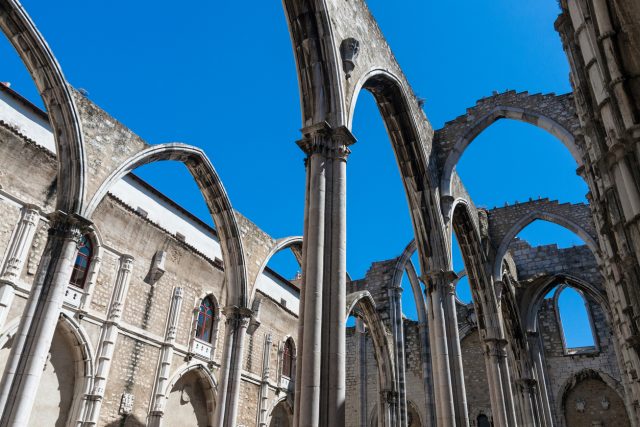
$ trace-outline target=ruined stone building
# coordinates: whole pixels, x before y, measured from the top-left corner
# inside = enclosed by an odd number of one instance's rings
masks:
[[[485,97],[435,131],[363,0],[283,0],[298,71],[303,121],[299,145],[306,155],[305,225],[299,236],[270,236],[234,209],[214,166],[200,148],[180,143],[150,145],[67,83],[61,67],[26,11],[16,0],[0,0],[0,26],[31,74],[46,107],[44,112],[8,87],[0,84],[0,393],[0,426],[479,426],[639,426],[640,415],[640,3],[636,0],[560,0],[561,13],[555,24],[571,67],[572,93],[557,95],[509,91]],[[364,89],[373,94],[389,134],[405,188],[415,237],[395,259],[373,262],[365,277],[352,279],[346,272],[346,161],[356,139],[350,130],[358,94]],[[574,158],[578,173],[589,186],[588,204],[571,204],[540,198],[488,210],[475,207],[455,169],[457,162],[474,138],[499,119],[519,120],[540,127],[558,138]],[[136,168],[160,160],[182,161],[199,185],[216,228],[211,228],[132,173]],[[580,292],[589,319],[594,345],[576,348],[567,344],[557,301],[570,288]],[[515,237],[526,225],[541,218],[574,231],[586,244],[574,247],[534,246]],[[291,281],[266,266],[273,255],[290,249],[300,264],[301,276]],[[417,322],[402,315],[402,292],[413,294],[418,313]],[[469,305],[456,298],[456,284],[466,276],[474,299]],[[464,257],[465,271],[454,271],[451,258],[454,234]]]

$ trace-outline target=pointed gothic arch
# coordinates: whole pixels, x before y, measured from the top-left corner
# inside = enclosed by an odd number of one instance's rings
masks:
[[[106,178],[92,198],[85,212],[85,217],[90,218],[99,204],[113,186],[126,175],[138,167],[154,162],[165,160],[181,161],[187,168],[200,188],[211,214],[219,238],[223,256],[224,269],[228,285],[228,296],[227,305],[241,307],[248,307],[248,294],[247,269],[240,228],[228,195],[214,167],[202,149],[181,143],[168,143],[148,147],[128,159],[124,162]]]
[[[60,66],[44,38],[37,29],[34,23],[21,4],[16,0],[1,0],[0,5],[0,27],[21,58],[32,77],[46,108],[56,144],[56,155],[58,167],[56,208],[64,212],[80,214],[83,207],[87,164],[80,118],[74,97],[74,91],[67,82]]]

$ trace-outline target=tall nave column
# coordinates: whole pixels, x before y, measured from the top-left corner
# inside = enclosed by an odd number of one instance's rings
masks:
[[[455,308],[454,281],[457,277],[453,271],[431,271],[426,274],[422,281],[428,285],[426,289],[428,308],[427,312],[429,329],[429,337],[431,350],[434,396],[436,411],[436,426],[441,427],[468,426],[463,374]]]
[[[296,398],[296,411],[294,418],[296,426],[311,426],[344,427],[345,377],[346,256],[346,162],[349,152],[348,146],[354,143],[355,139],[346,127],[333,129],[325,122],[302,129],[303,139],[297,143],[307,155],[306,163],[307,171],[303,265],[303,295],[300,302],[299,357],[299,394]]]
[[[49,234],[33,285],[12,346],[0,386],[0,406],[2,413],[1,426],[27,426],[32,411],[36,394],[49,351],[62,306],[65,291],[70,279],[77,251],[77,246],[84,230],[90,224],[85,219],[60,212],[51,215]]]

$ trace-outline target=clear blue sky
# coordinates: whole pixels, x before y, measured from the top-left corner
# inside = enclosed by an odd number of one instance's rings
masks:
[[[108,3],[71,0],[62,3],[24,0],[24,4],[54,51],[70,83],[87,90],[91,99],[151,143],[178,141],[204,147],[221,177],[235,207],[274,237],[300,234],[302,229],[304,177],[303,154],[293,142],[299,138],[300,118],[297,79],[286,22],[280,1],[255,0],[241,5],[235,2],[135,2],[116,0]],[[557,1],[469,0],[450,2],[431,0],[369,0],[369,4],[416,93],[427,101],[424,108],[435,129],[461,114],[479,98],[508,89],[563,93],[569,92],[568,65],[553,25],[558,12]],[[358,139],[348,163],[348,269],[353,278],[363,277],[371,262],[399,255],[413,235],[405,196],[385,130],[371,96],[363,93],[357,105],[353,130]],[[572,202],[585,201],[586,186],[575,174],[576,165],[561,143],[541,130],[522,123],[502,121],[488,129],[466,150],[458,169],[477,205],[489,207],[540,196]],[[210,222],[205,205],[183,166],[164,163],[139,169],[139,174],[200,217]],[[17,57],[4,38],[0,47],[3,64],[0,80],[13,82],[13,88],[37,101],[37,94]],[[555,226],[534,224],[520,235],[536,244],[555,243],[565,246],[581,243],[576,236]],[[273,263],[289,276],[297,269],[285,254]],[[453,257],[457,268],[463,267],[459,256]],[[413,318],[411,303],[406,303],[406,312]]]

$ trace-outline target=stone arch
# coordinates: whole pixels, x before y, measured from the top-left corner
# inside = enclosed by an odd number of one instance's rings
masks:
[[[79,423],[83,421],[84,411],[88,404],[92,389],[95,357],[87,332],[73,318],[61,313],[50,349],[51,354],[44,369],[43,379],[37,389],[36,394],[46,393],[47,399],[39,399],[35,402],[45,401],[49,404],[60,404],[59,412],[57,417],[54,406],[48,408],[35,406],[33,413],[45,418],[31,419],[30,425],[37,421],[42,425],[51,425],[52,419],[56,417],[55,425],[60,427]],[[15,319],[7,327],[0,340],[0,345],[7,350],[18,329],[19,319]],[[59,380],[60,375],[64,377],[64,381]],[[64,413],[64,417],[58,416]]]
[[[420,412],[417,405],[413,401],[409,400],[407,402],[407,410],[408,414],[407,421],[407,427],[421,427],[425,424],[421,421]]]
[[[391,288],[396,288],[401,287],[401,284],[404,273],[406,272],[412,291],[417,309],[418,321],[426,324],[427,320],[426,309],[424,298],[422,296],[422,291],[419,278],[414,264],[411,259],[417,248],[415,239],[413,239],[405,248],[402,253],[397,259],[393,274],[391,285]]]
[[[378,383],[380,400],[377,406],[379,408],[378,415],[378,420],[383,420],[381,425],[386,426],[390,426],[396,410],[393,405],[391,397],[397,396],[398,392],[396,385],[395,371],[392,345],[390,341],[390,336],[385,327],[377,312],[375,303],[371,295],[368,291],[359,291],[347,295],[347,310],[345,314],[346,319],[356,307],[370,330],[378,369]]]
[[[284,0],[283,2],[294,53],[299,84],[302,119],[303,127],[324,122],[337,122],[342,115],[342,96],[341,74],[339,70],[339,55],[332,36],[333,29],[327,12],[328,8],[326,0]]]
[[[270,427],[293,427],[293,407],[290,394],[284,395],[274,402],[269,410],[269,414],[266,425]],[[285,423],[281,423],[281,418],[286,419]]]
[[[519,310],[523,315],[524,326],[526,329],[527,333],[536,333],[538,328],[537,317],[541,303],[547,293],[557,285],[566,284],[594,300],[602,309],[609,325],[613,325],[611,308],[609,305],[607,297],[604,291],[598,287],[577,277],[566,274],[558,274],[538,280],[535,285],[529,286],[525,291],[520,301]]]
[[[567,94],[558,96],[554,94],[531,94],[524,92],[507,91],[503,93],[484,98],[478,101],[475,106],[468,109],[466,114],[462,115],[451,121],[446,123],[444,127],[436,132],[435,139],[437,144],[441,149],[440,159],[443,166],[441,177],[440,191],[442,196],[452,196],[451,184],[455,168],[465,150],[478,135],[498,120],[503,119],[511,119],[531,124],[547,131],[560,140],[568,149],[578,166],[582,166],[582,154],[576,141],[578,137],[580,126],[573,102],[573,94]]]
[[[166,425],[178,425],[167,422],[166,415],[170,407],[170,400],[177,397],[178,387],[182,384],[184,389],[180,389],[180,404],[190,403],[192,396],[199,397],[193,391],[193,385],[191,382],[198,380],[195,384],[196,392],[201,392],[205,399],[206,410],[206,414],[194,414],[197,419],[198,426],[208,427],[213,426],[213,416],[216,403],[216,396],[214,391],[217,387],[215,380],[211,373],[205,365],[197,363],[178,369],[169,382],[164,392],[164,397],[161,402],[161,409]],[[185,392],[186,386],[192,387]]]
[[[80,118],[74,97],[74,93],[63,74],[60,66],[48,45],[23,7],[17,0],[1,0],[0,5],[0,27],[19,55],[32,77],[47,110],[56,145],[58,167],[56,208],[64,212],[79,214],[82,212],[84,196],[87,164]]]
[[[262,262],[254,280],[252,288],[250,301],[254,300],[257,287],[257,282],[269,262],[274,255],[283,250],[290,249],[293,253],[300,266],[302,262],[302,254],[303,236],[290,236],[276,240],[275,244],[271,249]]]
[[[474,218],[466,201],[461,200],[453,206],[451,218],[451,233],[455,233],[459,244],[465,267],[464,271],[468,278],[475,310],[477,325],[481,331],[486,331],[487,322],[492,323],[495,328],[499,324],[498,319],[485,319],[485,313],[490,313],[494,311],[485,306],[492,300],[491,296],[490,281],[484,267],[486,258],[481,245],[482,239],[478,224]],[[453,236],[449,235],[449,264],[452,268],[452,255]]]
[[[164,160],[170,160],[183,162],[197,183],[204,197],[210,212],[218,234],[222,251],[225,275],[228,285],[228,298],[227,305],[247,308],[248,298],[247,269],[240,228],[228,195],[216,171],[204,151],[199,148],[179,143],[170,143],[152,146],[141,151],[122,163],[100,186],[98,190],[92,198],[85,212],[85,217],[90,218],[100,202],[116,182],[138,167],[154,162]]]
[[[445,268],[445,247],[444,224],[439,213],[439,201],[433,198],[433,185],[428,153],[419,127],[416,121],[417,103],[403,83],[404,80],[386,70],[375,68],[364,74],[359,80],[350,102],[350,116],[347,122],[351,124],[359,93],[364,88],[373,95],[386,128],[398,165],[407,197],[417,247],[420,254],[421,271],[432,269]],[[431,264],[427,267],[427,259]]]
[[[576,388],[582,381],[589,380],[593,380],[600,381],[606,385],[609,389],[613,390],[614,394],[620,399],[624,408],[627,419],[626,426],[630,425],[629,420],[633,419],[631,415],[633,413],[633,409],[625,398],[623,386],[615,379],[609,375],[603,372],[591,369],[583,369],[583,370],[573,373],[565,382],[559,390],[556,400],[556,409],[558,416],[563,424],[567,426],[566,414],[565,410],[570,392]],[[620,427],[624,427],[624,423],[619,423]],[[596,398],[602,398],[599,394]]]
[[[549,211],[541,210],[534,210],[525,214],[513,223],[503,236],[497,249],[493,269],[494,279],[499,280],[501,276],[503,258],[504,258],[512,241],[523,229],[536,220],[541,220],[557,224],[573,232],[580,237],[591,250],[596,258],[599,259],[599,250],[595,237],[580,224],[569,217]]]

